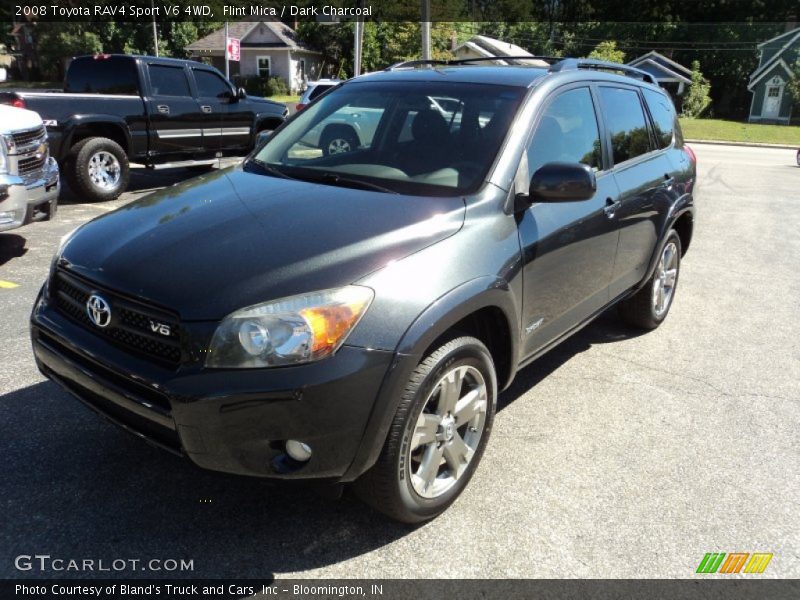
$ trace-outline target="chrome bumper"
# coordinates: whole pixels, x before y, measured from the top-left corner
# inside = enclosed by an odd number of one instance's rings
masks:
[[[57,209],[57,201],[60,188],[60,182],[58,166],[54,158],[50,157],[39,172],[23,178],[17,175],[0,174],[0,232],[11,230],[34,221],[45,220],[54,216]]]

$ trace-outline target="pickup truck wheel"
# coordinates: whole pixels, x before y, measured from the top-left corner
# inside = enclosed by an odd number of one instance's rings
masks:
[[[75,192],[83,196],[90,201],[105,201],[114,199],[127,189],[130,177],[130,168],[126,153],[115,141],[107,138],[96,137],[82,140],[71,148],[67,162],[68,181]]]
[[[427,356],[414,371],[407,385],[380,456],[375,465],[355,483],[355,492],[363,501],[394,519],[409,523],[417,523],[436,517],[449,507],[464,489],[477,467],[489,437],[496,408],[497,382],[493,361],[485,345],[477,339],[465,336],[449,341]]]
[[[351,127],[344,125],[333,125],[327,127],[323,132],[320,138],[320,146],[325,156],[343,153],[347,153],[356,150],[359,145],[359,140],[357,134]]]
[[[656,329],[665,319],[671,306],[674,297],[679,275],[681,254],[681,244],[679,236],[675,230],[670,230],[665,242],[661,248],[658,262],[652,276],[641,290],[631,297],[620,303],[619,313],[625,321],[634,326],[645,329]]]

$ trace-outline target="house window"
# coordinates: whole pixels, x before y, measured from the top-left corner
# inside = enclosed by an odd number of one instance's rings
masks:
[[[768,90],[768,97],[778,97],[779,95],[779,91],[780,91],[778,87],[770,87]]]
[[[260,77],[266,78],[270,77],[271,73],[271,57],[267,56],[258,56],[257,59],[257,72]]]

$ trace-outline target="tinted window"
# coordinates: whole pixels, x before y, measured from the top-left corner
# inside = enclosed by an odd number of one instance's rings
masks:
[[[310,101],[314,99],[335,85],[317,85],[309,92],[308,100]]]
[[[437,80],[422,82],[355,82],[341,86],[322,96],[298,114],[271,137],[251,162],[255,172],[260,164],[294,177],[311,181],[331,181],[331,174],[350,180],[359,179],[402,193],[425,195],[454,195],[477,189],[491,166],[527,89],[523,87],[461,83]]]
[[[172,67],[160,65],[149,65],[148,69],[150,77],[151,91],[152,95],[157,96],[191,96],[187,77],[184,69],[179,67]]]
[[[663,94],[650,90],[644,90],[644,96],[652,117],[657,141],[659,148],[667,148],[672,142],[674,128],[675,114],[671,101]]]
[[[596,116],[589,88],[578,88],[560,94],[548,105],[539,122],[530,145],[527,151],[529,174],[533,174],[538,168],[547,163],[556,161],[586,164],[597,169],[601,169],[601,145]]]
[[[194,73],[198,89],[198,95],[202,97],[213,97],[220,98],[229,96],[231,92],[230,87],[225,83],[224,79],[219,76],[214,72],[196,69]]]
[[[99,58],[89,57],[76,59],[71,62],[66,76],[65,91],[72,93],[134,94],[138,94],[138,78],[135,63],[132,59],[120,57]]]
[[[650,151],[650,140],[642,105],[637,92],[627,89],[608,87],[600,87],[600,94],[607,127],[610,133],[614,163],[618,164],[646,153]]]

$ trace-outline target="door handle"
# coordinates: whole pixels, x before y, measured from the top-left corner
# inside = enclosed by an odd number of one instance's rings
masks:
[[[668,174],[665,174],[665,180],[664,184],[667,189],[667,190],[671,190],[675,181],[675,177],[672,176]]]
[[[621,201],[619,200],[616,201],[609,197],[606,200],[606,206],[604,207],[604,211],[607,217],[610,219],[614,217],[616,212],[621,205]]]
[[[212,107],[209,105],[201,105],[201,109],[203,113],[207,113],[207,114],[212,112]]]
[[[162,105],[157,105],[157,111],[160,113],[165,114],[169,114],[170,110],[169,106],[161,104]]]

